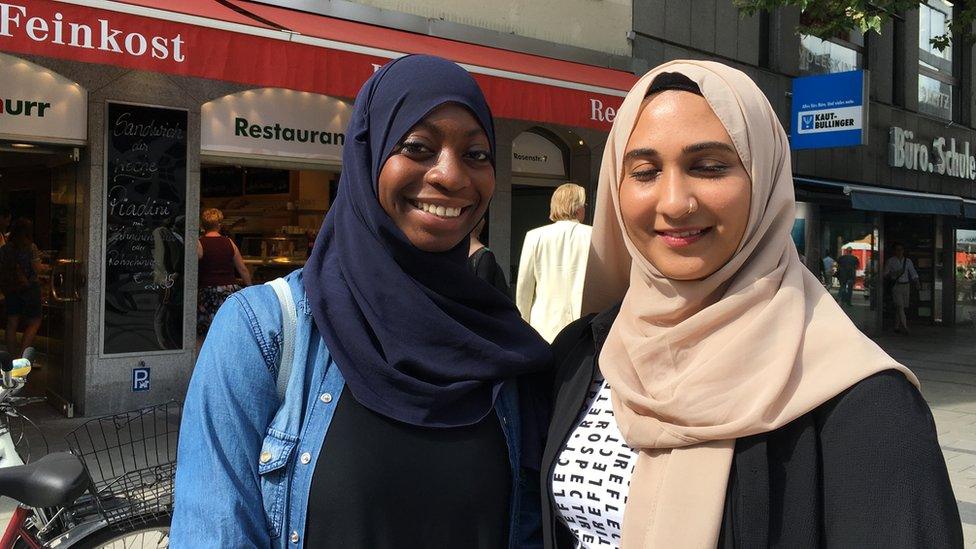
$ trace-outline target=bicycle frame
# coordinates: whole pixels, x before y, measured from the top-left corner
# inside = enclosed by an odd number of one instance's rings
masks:
[[[5,422],[5,424],[0,426],[0,468],[23,465],[24,463],[17,451],[10,430],[9,423]],[[24,385],[25,380],[14,378],[15,386],[12,388],[4,388],[0,389],[0,403],[4,402]],[[0,413],[6,413],[3,409]]]
[[[45,543],[41,543],[35,532],[27,527],[27,519],[35,514],[37,510],[22,505],[17,507],[0,541],[0,549],[12,549],[15,543],[19,540],[26,544],[29,549],[44,549],[49,548],[68,549],[83,541],[90,535],[108,526],[106,519],[92,520],[78,524]]]
[[[0,427],[0,468],[11,467],[24,464],[16,449],[13,439],[10,433],[9,425]]]
[[[18,540],[22,540],[31,549],[43,549],[43,547],[29,530],[26,526],[27,520],[32,514],[32,510],[26,507],[18,505],[14,512],[0,541],[0,549],[11,549]]]
[[[63,549],[86,544],[86,539],[111,526],[116,529],[127,520],[168,517],[171,510],[172,484],[173,456],[166,462],[153,464],[149,456],[159,457],[158,444],[169,452],[176,443],[171,414],[179,412],[180,404],[171,402],[104,418],[95,418],[72,432],[68,443],[74,442],[72,453],[83,462],[89,482],[90,501],[78,505],[79,501],[56,509],[35,508],[20,504],[16,508],[0,539],[0,549],[13,549],[15,544],[22,544],[31,549]],[[4,371],[0,384],[0,414],[17,415],[11,400],[26,383],[28,367],[13,371],[24,375],[12,376]],[[0,425],[0,469],[25,464],[18,453],[9,425]],[[134,460],[136,446],[147,455],[140,469],[130,460],[119,463],[98,461],[99,452],[115,450],[120,453],[130,446],[128,455]],[[86,457],[94,456],[102,480],[107,471],[112,475],[102,481],[103,486],[96,486],[85,462]],[[102,505],[102,494],[126,505],[105,509]],[[143,478],[149,472],[156,474],[155,480],[146,485]],[[116,430],[105,429],[105,420]],[[118,424],[119,418],[125,419],[126,423]],[[153,499],[147,500],[146,495],[152,495]],[[125,512],[137,514],[126,516]],[[124,428],[120,436],[117,431]]]

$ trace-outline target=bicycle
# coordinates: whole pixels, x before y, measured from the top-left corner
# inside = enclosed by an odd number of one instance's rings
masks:
[[[177,401],[89,420],[66,436],[70,452],[51,453],[32,463],[0,467],[0,495],[7,496],[19,502],[0,540],[0,549],[23,548],[34,549],[80,547],[168,547],[168,534],[172,514],[176,443],[181,406]],[[11,360],[8,354],[0,352],[1,375],[0,409],[25,385],[30,369],[30,359]],[[10,437],[9,429],[0,434],[0,448],[4,448],[3,437]]]
[[[49,446],[46,438],[40,428],[26,416],[19,413],[18,407],[44,401],[44,397],[25,397],[15,396],[24,385],[11,383],[6,385],[0,384],[0,434],[0,468],[22,465],[30,460],[32,452],[29,440],[26,436],[25,424],[30,424],[40,436],[45,448],[44,454],[48,453]],[[23,358],[12,362],[11,379],[25,379],[31,368],[31,364],[35,351],[33,347],[28,347],[23,354]],[[21,424],[19,436],[14,438],[10,422],[15,420],[19,420]],[[21,445],[26,448],[21,451]]]

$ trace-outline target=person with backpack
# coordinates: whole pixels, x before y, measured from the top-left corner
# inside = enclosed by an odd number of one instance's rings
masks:
[[[19,218],[13,223],[8,241],[0,249],[0,288],[5,296],[6,326],[5,336],[7,350],[12,356],[19,357],[27,347],[31,346],[42,323],[42,309],[41,288],[38,275],[43,269],[39,250],[33,240],[33,224],[28,218]],[[17,341],[17,333],[23,321],[24,325],[21,340]]]
[[[432,56],[410,54],[387,63],[370,77],[357,95],[346,134],[340,188],[304,268],[281,279],[232,294],[217,313],[189,384],[179,442],[170,547],[331,547],[347,549],[525,547],[541,543],[538,479],[545,406],[529,389],[529,376],[549,368],[549,346],[522,320],[512,301],[495,289],[479,282],[467,265],[470,232],[485,213],[495,188],[495,147],[492,115],[473,76],[452,62]]]

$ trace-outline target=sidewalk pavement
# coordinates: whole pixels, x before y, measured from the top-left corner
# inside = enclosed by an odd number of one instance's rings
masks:
[[[909,337],[888,333],[874,339],[892,356],[913,370],[920,379],[923,395],[931,407],[955,496],[958,502],[967,548],[976,547],[976,328],[970,327],[947,328],[922,326],[914,329]]]
[[[874,339],[895,358],[912,369],[921,380],[923,395],[931,407],[953,488],[959,507],[967,548],[976,548],[976,327],[947,328],[923,326],[915,328],[910,336],[887,333]],[[50,407],[42,404],[28,407],[23,411],[41,427],[49,443],[49,451],[63,451],[68,449],[63,437],[88,418],[65,419]],[[0,525],[5,525],[15,507],[11,500],[3,497],[0,501]],[[43,454],[43,446],[31,436],[37,456]]]

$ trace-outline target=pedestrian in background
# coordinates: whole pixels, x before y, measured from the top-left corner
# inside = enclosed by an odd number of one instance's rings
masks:
[[[172,548],[219,547],[295,547],[359,549],[538,547],[540,434],[545,430],[521,377],[547,369],[551,356],[547,344],[522,320],[510,299],[477,280],[467,265],[470,232],[486,212],[495,188],[495,139],[491,112],[474,78],[456,64],[437,57],[410,54],[387,63],[368,79],[357,96],[346,133],[340,187],[305,267],[285,277],[295,311],[291,368],[280,365],[284,322],[275,289],[261,284],[233,294],[217,315],[193,374],[182,416],[171,539]],[[279,379],[282,367],[292,373]]]
[[[600,176],[584,299],[587,316],[567,327],[554,341],[554,407],[541,477],[547,487],[543,519],[547,548],[620,547],[624,549],[774,547],[961,548],[963,539],[959,514],[929,408],[917,389],[918,379],[859,331],[811,272],[801,265],[790,233],[795,209],[789,141],[765,95],[744,72],[710,61],[673,61],[651,71],[628,93],[613,123]]]
[[[201,215],[201,223],[204,233],[197,241],[198,270],[197,339],[205,337],[216,313],[225,300],[233,293],[240,290],[242,286],[237,284],[236,277],[240,277],[244,286],[251,286],[251,276],[234,241],[221,233],[221,226],[224,217],[220,209],[210,208],[203,211]]]
[[[822,278],[825,286],[828,290],[832,288],[835,269],[835,261],[828,252],[822,260]]]
[[[893,256],[887,259],[885,265],[884,276],[889,285],[892,301],[895,311],[895,318],[896,324],[894,330],[897,333],[909,334],[906,310],[910,305],[911,293],[911,287],[918,283],[919,276],[911,259],[905,257],[905,250],[902,244],[896,243],[893,248]]]
[[[585,215],[585,189],[577,184],[567,183],[558,187],[551,198],[550,217],[552,224],[531,230],[526,233],[521,253],[516,289],[516,302],[523,318],[534,327],[550,343],[561,329],[579,317],[583,285],[592,228],[582,223]]]
[[[859,259],[855,256],[854,257],[852,248],[845,248],[842,253],[841,257],[837,259],[836,264],[837,277],[840,285],[839,294],[840,302],[845,305],[851,306],[854,286],[856,281],[857,271],[860,267]]]
[[[494,254],[480,239],[486,223],[486,218],[482,217],[470,235],[468,266],[478,277],[491,285],[511,299],[511,290],[502,270]]]
[[[39,275],[43,269],[40,252],[33,239],[33,222],[26,218],[19,218],[12,225],[9,238],[0,250],[0,288],[5,296],[6,306],[6,342],[7,350],[13,357],[20,357],[25,349],[31,346],[42,323],[42,302]],[[23,331],[20,341],[17,340],[17,332],[23,323]]]
[[[12,217],[9,207],[5,206],[0,206],[0,246],[6,245],[8,238],[8,234]]]

